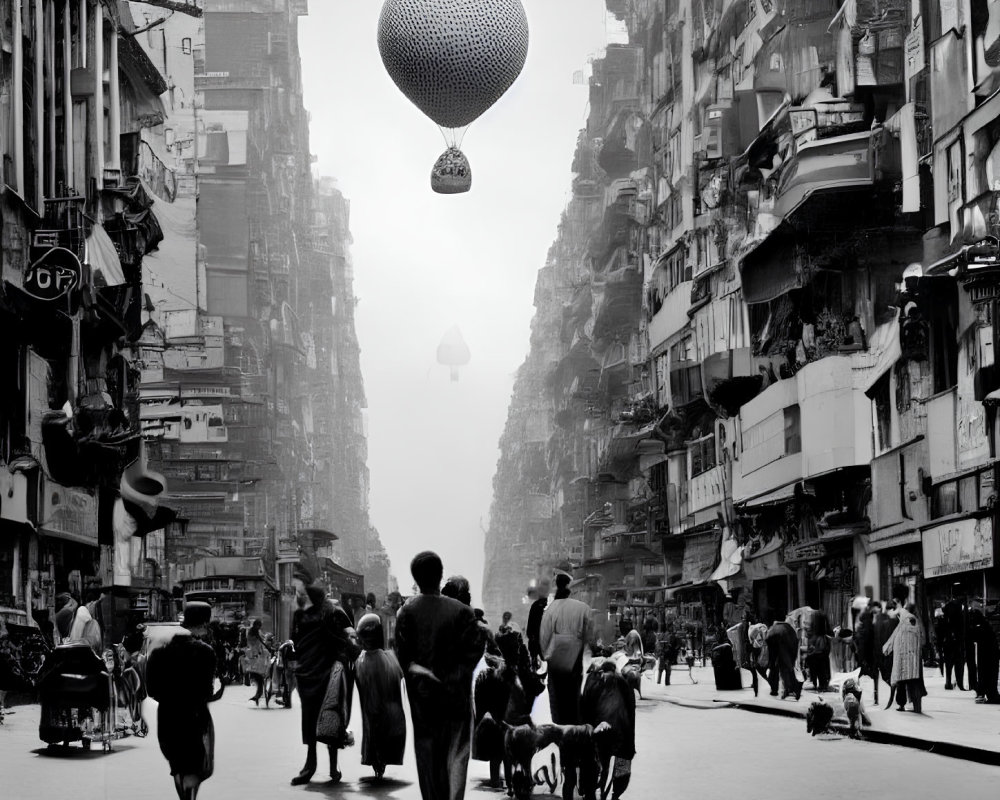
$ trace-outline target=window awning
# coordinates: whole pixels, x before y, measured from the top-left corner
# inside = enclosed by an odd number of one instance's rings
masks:
[[[900,331],[897,311],[892,320],[876,327],[875,331],[869,340],[869,348],[867,352],[854,354],[854,361],[868,361],[864,365],[855,369],[856,385],[868,394],[879,380],[901,358]]]

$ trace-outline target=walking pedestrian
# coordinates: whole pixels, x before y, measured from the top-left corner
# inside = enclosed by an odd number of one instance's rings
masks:
[[[168,762],[179,800],[195,800],[201,784],[214,773],[214,727],[207,703],[220,699],[224,690],[223,684],[215,693],[214,682],[216,661],[214,650],[208,642],[211,607],[204,602],[188,602],[184,608],[183,629],[178,631],[169,642],[151,651],[146,667],[146,683],[148,694],[158,702],[157,717],[157,732],[160,749]]]
[[[420,591],[398,611],[395,635],[396,651],[404,674],[411,711],[419,785],[423,800],[463,800],[471,745],[473,671],[483,654],[484,642],[471,607],[441,594],[442,564],[438,554],[424,550],[411,561],[411,573]]]
[[[1000,692],[998,692],[998,668],[1000,668],[1000,650],[994,631],[978,603],[968,611],[968,637],[974,646],[975,660],[975,682],[972,686],[976,693],[976,703],[985,704],[1000,704]]]
[[[890,681],[897,704],[897,710],[904,711],[907,701],[911,702],[915,713],[921,713],[922,698],[926,693],[923,683],[922,652],[924,637],[922,626],[913,612],[915,607],[902,605],[908,595],[908,587],[900,586],[894,589],[893,595],[901,605],[898,616],[898,624],[883,647],[884,654],[892,656],[892,667]]]
[[[387,765],[399,765],[403,763],[406,735],[405,720],[402,703],[402,688],[403,674],[395,654],[385,650],[385,639],[382,623],[378,614],[368,613],[358,621],[357,633],[362,650],[355,667],[357,688],[362,714],[363,734],[361,750],[361,764],[372,767],[376,778],[382,779]]]
[[[513,614],[509,611],[504,611],[502,615],[502,622],[498,629],[498,635],[502,636],[508,633],[513,632],[514,628],[511,624]]]
[[[795,673],[795,668],[799,645],[799,639],[794,627],[788,621],[775,621],[765,634],[765,643],[769,654],[768,675],[771,696],[778,696],[779,680],[783,684],[782,699],[792,693],[797,701],[801,697],[802,685]]]
[[[246,671],[255,686],[255,692],[249,700],[259,706],[259,701],[264,691],[264,683],[265,675],[269,667],[269,662],[271,651],[266,645],[261,634],[262,623],[260,619],[255,619],[247,633],[247,644],[245,661]],[[268,706],[269,698],[265,698],[265,705]]]
[[[647,611],[643,623],[643,646],[646,653],[652,653],[655,648],[659,625],[653,613]]]
[[[556,577],[556,597],[543,614],[540,633],[540,645],[548,666],[548,688],[552,720],[557,724],[580,724],[580,695],[583,678],[583,654],[592,637],[592,623],[589,606],[581,601],[571,598],[568,586],[571,579],[568,574],[561,573]]]
[[[769,660],[765,639],[768,628],[762,623],[748,624],[747,635],[751,653],[750,666],[752,677],[752,687],[756,698],[758,696],[759,688],[758,674],[766,679]]]
[[[542,578],[537,583],[534,590],[538,595],[530,607],[525,633],[527,639],[529,655],[531,659],[532,669],[539,670],[541,656],[540,635],[541,620],[548,603],[550,584],[548,578]]]
[[[339,729],[332,731],[333,741],[325,741],[329,750],[331,782],[341,781],[341,773],[338,767],[338,750],[348,744],[347,727],[350,715],[351,685],[347,666],[357,658],[361,650],[354,640],[354,630],[346,613],[340,605],[329,598],[321,588],[313,585],[312,574],[300,565],[293,574],[297,608],[293,614],[291,639],[294,645],[296,658],[296,678],[301,707],[302,739],[308,750],[304,767],[291,781],[292,785],[307,784],[317,769],[317,744],[321,710],[331,710],[339,722]]]
[[[676,661],[679,650],[679,640],[675,633],[671,624],[667,623],[664,632],[658,635],[655,647],[655,655],[657,659],[657,684],[665,677],[664,685],[669,686],[671,681],[671,672],[672,666]]]
[[[832,631],[827,615],[822,611],[816,610],[812,614],[808,639],[806,662],[813,688],[821,692],[828,692],[831,675],[830,660],[830,638]]]

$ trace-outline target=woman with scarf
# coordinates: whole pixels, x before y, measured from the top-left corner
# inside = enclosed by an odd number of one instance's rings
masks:
[[[293,575],[297,607],[293,615],[291,640],[294,644],[296,656],[296,680],[301,703],[302,739],[307,748],[307,758],[302,770],[291,781],[292,785],[306,785],[317,769],[317,741],[328,744],[331,781],[338,782],[342,779],[338,766],[338,750],[348,745],[347,725],[350,718],[352,683],[349,666],[360,652],[350,618],[339,604],[328,598],[321,588],[312,585],[312,575],[301,565]],[[322,723],[323,732],[318,731]]]
[[[376,778],[381,779],[387,765],[402,765],[406,738],[406,729],[402,701],[403,672],[394,653],[385,651],[385,639],[381,619],[376,613],[368,613],[358,622],[357,633],[362,650],[355,665],[355,677],[362,714],[363,734],[361,753],[361,764],[372,767]]]

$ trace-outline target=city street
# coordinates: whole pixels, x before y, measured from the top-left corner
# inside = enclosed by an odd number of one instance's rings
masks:
[[[884,800],[938,796],[960,789],[964,800],[996,797],[997,768],[893,746],[859,742],[833,735],[810,738],[802,721],[726,708],[707,710],[681,707],[658,699],[643,699],[637,703],[637,754],[627,798],[697,797],[701,800],[739,796],[781,799],[865,797],[874,796]],[[360,720],[356,706],[352,723],[359,742],[342,754],[343,784],[334,787],[324,783],[321,771],[307,788],[294,788],[287,783],[300,767],[304,751],[298,743],[298,710],[256,708],[247,702],[251,689],[232,686],[212,708],[217,730],[216,773],[203,787],[200,797],[207,799],[325,797],[419,799],[409,738],[406,765],[387,769],[387,781],[372,784],[369,769],[360,765]],[[18,800],[64,796],[79,800],[172,798],[174,793],[167,767],[155,741],[155,706],[151,701],[146,708],[154,733],[149,739],[129,738],[116,742],[112,754],[84,753],[79,747],[47,749],[37,736],[38,706],[19,706],[0,729],[0,775],[4,775],[3,797]],[[468,797],[505,797],[503,793],[482,786],[488,771],[485,763],[471,762]],[[549,752],[536,757],[536,768],[551,760]],[[537,721],[545,720],[543,694]],[[547,788],[538,787],[536,797],[549,797]]]

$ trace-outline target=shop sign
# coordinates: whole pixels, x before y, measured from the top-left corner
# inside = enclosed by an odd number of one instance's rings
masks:
[[[58,484],[46,481],[43,487],[41,501],[41,520],[38,526],[45,534],[93,546],[98,546],[98,503],[96,497],[82,489],[62,486]]]
[[[804,542],[799,544],[787,545],[784,549],[784,560],[786,564],[804,563],[821,559],[826,555],[826,546],[821,542]]]
[[[718,533],[710,533],[699,536],[693,536],[684,542],[684,560],[681,572],[683,583],[702,583],[707,580],[715,570],[715,565],[719,563],[719,543],[722,535]]]
[[[922,25],[912,30],[907,36],[904,43],[905,63],[904,67],[905,73],[905,79],[908,83],[910,79],[922,71],[925,66],[925,60],[924,39]]]
[[[61,247],[54,247],[46,252],[36,261],[28,267],[23,280],[23,290],[32,297],[45,301],[52,301],[64,296],[80,285],[82,272],[80,261],[72,251]]]
[[[922,542],[924,578],[932,578],[992,567],[994,563],[993,525],[990,518],[975,519],[971,518],[948,523],[924,530]]]
[[[988,236],[967,247],[966,254],[967,269],[972,270],[1000,266],[1000,239],[993,236]]]

